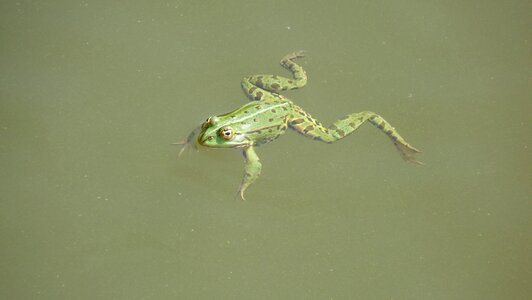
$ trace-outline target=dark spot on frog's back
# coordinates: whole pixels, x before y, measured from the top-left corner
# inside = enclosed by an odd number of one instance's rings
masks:
[[[271,88],[275,90],[276,90],[280,88],[280,85],[276,83],[275,83],[271,85]]]
[[[296,119],[290,122],[291,125],[296,125],[304,122],[304,119]]]
[[[255,95],[254,99],[258,101],[259,99],[260,101],[263,95],[263,93],[261,92],[257,92]]]
[[[274,119],[273,118],[269,118],[268,122],[269,120],[269,122],[273,122]]]
[[[306,133],[314,129],[315,128],[311,125],[310,125],[306,127],[305,127],[303,131],[305,133]]]
[[[276,110],[275,109],[271,109],[272,114],[273,113],[276,113]]]

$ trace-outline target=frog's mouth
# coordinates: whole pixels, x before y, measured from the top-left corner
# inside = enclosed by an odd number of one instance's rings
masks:
[[[215,139],[214,137],[209,135],[205,136],[205,133],[203,133],[198,136],[197,141],[198,144],[205,147],[217,147],[216,144],[213,145]]]

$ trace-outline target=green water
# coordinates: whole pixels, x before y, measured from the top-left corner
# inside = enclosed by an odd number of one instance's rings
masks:
[[[532,242],[531,75],[531,5],[529,1],[181,1],[3,1],[0,5],[0,299],[531,299]],[[283,55],[302,48],[308,52],[302,63],[309,75],[308,87],[286,94],[326,125],[351,112],[371,110],[381,114],[412,144],[425,152],[419,157],[427,166],[404,164],[387,137],[368,124],[347,138],[333,145],[321,144],[291,132],[257,150],[264,166],[260,179],[248,190],[246,203],[235,197],[243,170],[243,157],[235,150],[190,151],[177,160],[178,148],[170,144],[179,140],[206,117],[232,110],[247,101],[238,84],[243,76],[260,73],[288,75],[277,63]]]

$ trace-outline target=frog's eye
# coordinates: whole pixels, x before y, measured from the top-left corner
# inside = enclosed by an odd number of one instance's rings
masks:
[[[210,125],[211,118],[209,118],[202,124],[201,128],[202,126],[202,129],[205,129],[209,127]]]
[[[206,121],[202,124],[202,128],[205,129],[213,125],[219,121],[219,118],[215,116],[214,117],[210,117],[206,119]]]
[[[218,135],[222,138],[226,140],[230,140],[233,138],[234,134],[234,132],[232,128],[230,127],[224,127],[219,130]]]

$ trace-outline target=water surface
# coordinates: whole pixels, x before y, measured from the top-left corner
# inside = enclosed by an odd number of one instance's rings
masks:
[[[1,5],[0,82],[0,220],[1,254],[0,297],[4,299],[530,299],[531,244],[530,73],[530,3],[516,0],[488,4],[484,1],[404,1],[267,1],[166,1],[101,3],[90,1],[4,1]],[[243,202],[235,196],[244,164],[240,153],[231,150],[188,152],[178,161],[175,143],[206,117],[232,110],[247,101],[239,87],[241,77],[259,73],[289,75],[277,63],[283,55],[302,48],[308,52],[302,63],[309,75],[308,87],[286,94],[326,125],[351,112],[371,110],[381,114],[412,144],[425,152],[419,158],[427,164],[423,167],[404,163],[386,136],[368,124],[346,139],[331,145],[321,144],[291,132],[258,150],[264,171]]]

